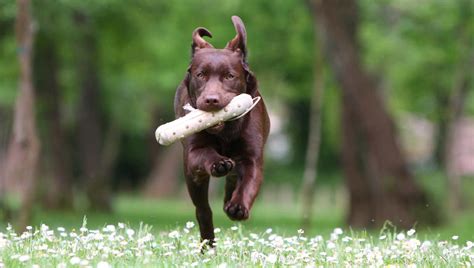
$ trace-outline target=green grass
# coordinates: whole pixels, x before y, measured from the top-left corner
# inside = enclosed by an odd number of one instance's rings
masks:
[[[434,240],[424,240],[417,237],[415,230],[404,232],[398,232],[390,228],[383,229],[378,235],[371,235],[364,232],[350,232],[337,228],[326,236],[310,236],[299,230],[287,235],[283,235],[270,228],[262,232],[253,232],[239,225],[224,229],[216,228],[216,248],[206,248],[205,243],[200,241],[197,228],[193,222],[189,222],[182,226],[159,232],[153,231],[147,226],[142,225],[137,228],[132,228],[122,223],[107,226],[96,230],[88,228],[85,222],[81,228],[69,230],[60,227],[53,229],[46,225],[30,229],[18,236],[10,227],[0,234],[0,266],[13,267],[180,267],[247,267],[326,266],[362,266],[381,267],[389,265],[405,266],[470,267],[474,262],[474,243],[470,241],[464,243],[455,238],[446,241]]]
[[[197,227],[189,228],[189,233],[184,232],[187,222],[194,221],[194,209],[190,201],[185,198],[172,200],[154,200],[131,196],[119,196],[114,200],[114,213],[98,213],[84,211],[68,212],[58,212],[36,209],[32,225],[39,231],[30,231],[21,238],[15,238],[6,225],[0,226],[0,258],[6,267],[32,267],[35,263],[41,267],[54,267],[63,263],[69,266],[93,266],[110,264],[115,267],[170,266],[174,267],[207,266],[215,267],[224,263],[231,267],[260,266],[280,267],[295,263],[299,265],[350,266],[386,265],[391,264],[406,266],[412,264],[427,266],[467,266],[466,262],[474,263],[473,249],[466,244],[474,240],[473,213],[464,213],[450,219],[443,225],[435,227],[416,226],[416,235],[410,236],[405,232],[405,239],[395,238],[400,231],[392,229],[385,233],[385,239],[380,240],[381,231],[352,230],[344,227],[344,209],[343,194],[335,190],[318,192],[316,199],[312,225],[303,235],[296,232],[300,227],[300,214],[299,203],[288,198],[280,198],[280,203],[268,202],[268,196],[262,195],[252,210],[250,221],[239,223],[234,231],[236,223],[229,220],[222,210],[222,200],[212,202],[215,227],[223,230],[215,235],[218,239],[217,251],[201,255]],[[98,230],[102,235],[102,240],[92,239],[91,230]],[[85,215],[87,215],[87,232],[80,229]],[[114,225],[116,230],[111,239],[111,231],[103,228],[110,224]],[[341,226],[343,233],[334,238],[334,230]],[[119,235],[128,242],[120,247],[121,241],[115,241]],[[134,230],[134,237],[127,237],[127,228]],[[274,239],[283,240],[283,245],[275,245]],[[120,229],[116,223],[125,223],[126,227]],[[46,231],[41,229],[42,223],[49,227]],[[422,246],[425,241],[430,241],[430,246]],[[70,237],[71,231],[80,238]],[[265,233],[271,227],[272,233]],[[45,248],[52,249],[49,254]],[[455,241],[452,236],[459,236]]]
[[[54,228],[59,226],[72,228],[78,226],[84,216],[87,216],[89,226],[95,228],[100,228],[107,224],[114,224],[118,222],[123,222],[128,224],[133,227],[137,227],[142,223],[152,226],[154,230],[168,230],[177,226],[182,226],[189,221],[195,220],[193,204],[188,200],[154,200],[131,196],[119,196],[114,203],[114,212],[110,214],[84,211],[54,211],[36,210],[32,224],[37,226],[44,223]],[[298,207],[294,204],[278,204],[274,206],[270,206],[266,205],[262,202],[257,202],[252,210],[250,219],[243,223],[249,230],[260,231],[265,230],[270,227],[282,233],[291,232],[300,228],[300,215]],[[343,214],[342,208],[326,209],[315,207],[314,227],[310,233],[328,233],[336,226],[341,226],[343,221]],[[215,227],[225,228],[233,226],[235,222],[229,220],[222,209],[222,201],[218,200],[211,203]]]
[[[32,226],[38,226],[44,223],[54,228],[58,227],[77,228],[85,215],[88,219],[88,226],[92,228],[100,228],[108,224],[115,224],[119,222],[123,222],[136,229],[141,223],[152,226],[155,231],[169,230],[178,226],[183,226],[186,222],[195,220],[194,208],[190,200],[186,198],[170,200],[161,200],[145,199],[141,197],[120,195],[114,201],[114,213],[102,213],[86,211],[47,211],[39,209],[35,211]],[[301,227],[301,219],[300,206],[297,201],[276,203],[267,201],[264,196],[254,204],[250,219],[242,223],[247,230],[258,232],[271,228],[283,235],[292,233]],[[327,235],[336,227],[344,228],[344,202],[340,200],[341,193],[334,191],[320,191],[316,196],[311,228],[306,230],[308,235]],[[420,235],[433,239],[448,239],[454,235],[458,235],[462,241],[474,240],[474,229],[471,225],[474,221],[474,213],[469,211],[444,220],[442,225],[433,227],[417,225],[416,228]],[[222,203],[220,199],[212,202],[214,221],[215,227],[226,228],[233,226],[235,222],[229,220],[222,209]]]

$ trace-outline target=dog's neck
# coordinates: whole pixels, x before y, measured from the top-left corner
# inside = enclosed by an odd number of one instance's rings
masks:
[[[220,133],[208,134],[216,137],[220,140],[225,143],[231,142],[240,138],[241,136],[242,131],[244,128],[247,122],[250,115],[247,115],[237,120],[225,122],[224,128],[219,132]]]

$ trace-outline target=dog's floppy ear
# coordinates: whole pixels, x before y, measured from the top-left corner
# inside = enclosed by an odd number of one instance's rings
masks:
[[[212,38],[212,35],[210,31],[203,27],[197,27],[193,32],[192,37],[193,41],[192,46],[192,54],[193,56],[196,51],[197,50],[203,48],[213,48],[213,46],[209,43],[203,39],[203,36],[207,36]]]
[[[236,16],[232,16],[232,21],[236,31],[236,35],[232,40],[228,42],[225,48],[234,51],[239,51],[242,55],[244,63],[245,61],[246,63],[247,50],[246,46],[247,36],[245,26],[240,17]]]

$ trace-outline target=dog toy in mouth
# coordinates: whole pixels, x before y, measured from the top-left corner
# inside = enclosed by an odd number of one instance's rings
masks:
[[[260,101],[260,97],[253,98],[247,94],[240,94],[232,99],[228,105],[222,109],[214,112],[208,112],[193,108],[188,104],[183,108],[191,112],[184,116],[175,120],[162,125],[157,128],[155,132],[155,136],[158,142],[162,145],[169,145],[180,139],[182,139],[205,129],[210,128],[226,121],[235,120],[242,117],[247,113]]]

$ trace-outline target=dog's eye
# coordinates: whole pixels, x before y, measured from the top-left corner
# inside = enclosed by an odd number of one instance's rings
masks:
[[[230,80],[234,79],[235,77],[233,74],[229,73],[225,75],[225,79]]]
[[[203,72],[200,72],[196,74],[196,78],[197,77],[201,79],[203,79],[205,76]]]

